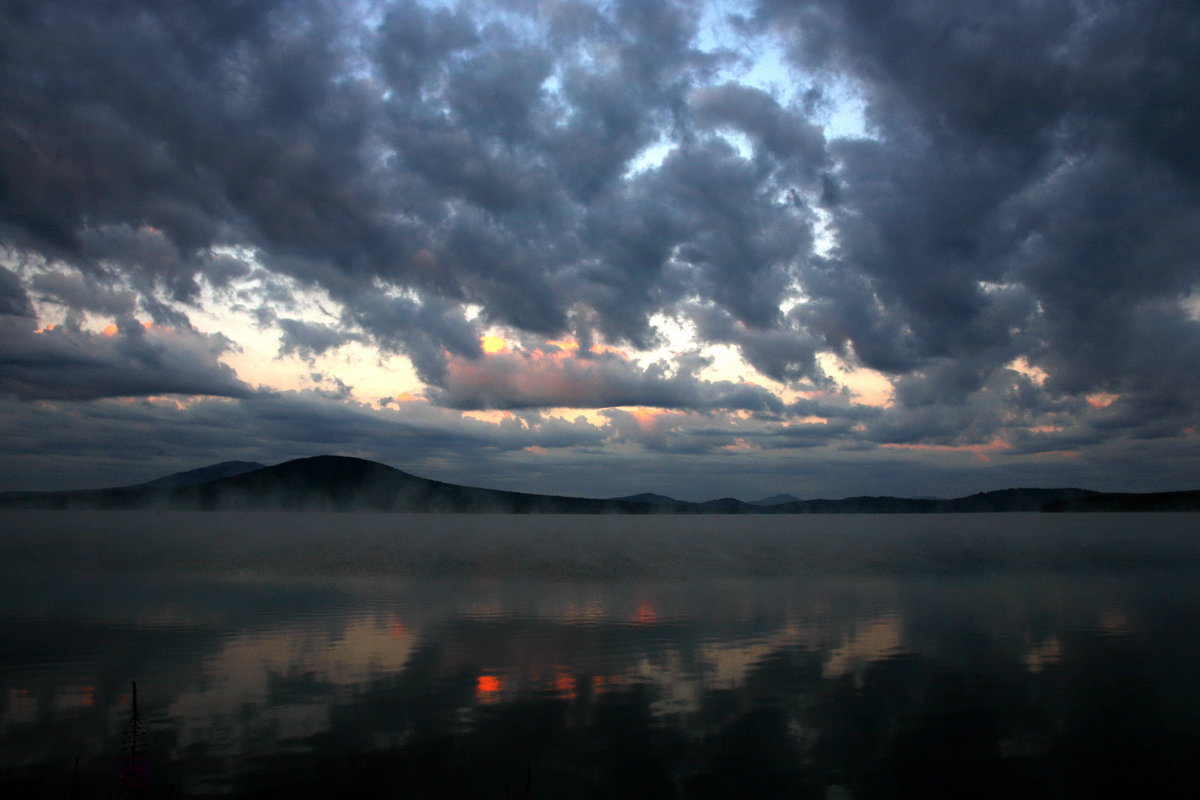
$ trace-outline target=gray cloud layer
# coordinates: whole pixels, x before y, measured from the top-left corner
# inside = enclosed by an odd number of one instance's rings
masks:
[[[880,138],[831,143],[839,165],[834,213],[840,245],[820,279],[806,284],[814,300],[802,312],[805,323],[834,347],[850,347],[865,364],[904,376],[899,397],[905,406],[970,404],[999,367],[1020,354],[1047,371],[1046,394],[1106,391],[1123,394],[1133,427],[1162,425],[1164,414],[1174,429],[1196,422],[1199,325],[1179,300],[1200,283],[1200,159],[1186,143],[1200,118],[1200,99],[1190,78],[1200,66],[1196,6],[1188,3],[1039,3],[989,7],[958,4],[764,2],[747,25],[774,30],[789,43],[792,60],[810,69],[846,72],[861,81],[870,122]]]
[[[87,400],[112,397],[138,397],[168,394],[221,396],[235,398],[249,397],[253,390],[217,359],[230,345],[221,335],[203,335],[190,330],[146,329],[135,320],[123,319],[110,335],[96,335],[63,326],[35,333],[28,317],[0,316],[0,333],[5,341],[0,352],[0,394],[25,399]]]
[[[423,5],[409,1],[362,5],[308,0],[253,2],[9,2],[0,15],[0,238],[10,255],[0,273],[0,392],[16,397],[74,399],[173,392],[248,397],[251,391],[216,360],[228,343],[189,328],[205,283],[219,287],[250,273],[249,251],[266,270],[324,290],[345,309],[337,328],[279,316],[267,297],[261,312],[283,331],[283,351],[307,357],[359,339],[408,355],[435,399],[453,408],[633,404],[787,414],[766,392],[639,370],[602,357],[555,369],[516,357],[482,357],[478,332],[493,322],[533,335],[645,348],[658,342],[651,316],[664,311],[692,325],[703,342],[730,344],[767,377],[830,388],[816,355],[827,350],[896,380],[895,406],[862,422],[865,443],[982,444],[1002,433],[1015,452],[1184,435],[1200,418],[1200,323],[1193,298],[1200,289],[1200,94],[1200,12],[1192,2],[1052,0],[1007,5],[869,0],[759,0],[722,10],[747,47],[781,46],[803,89],[790,98],[738,81],[741,52],[706,45],[694,6],[672,2]],[[31,297],[126,321],[110,342],[75,331],[33,334]],[[819,124],[841,85],[860,93],[871,137],[834,138]],[[172,339],[130,324],[138,310],[176,331]],[[1006,368],[1017,357],[1045,372],[1044,382]],[[1112,407],[1094,408],[1083,397],[1100,392],[1118,396]],[[821,219],[835,238],[827,249],[812,234]]]

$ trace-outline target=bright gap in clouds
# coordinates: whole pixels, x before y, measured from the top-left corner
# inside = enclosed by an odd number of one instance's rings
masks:
[[[775,34],[768,32],[758,35],[741,32],[731,22],[731,16],[749,18],[754,10],[750,4],[720,0],[711,0],[704,5],[696,44],[705,52],[723,51],[735,56],[732,61],[718,70],[712,83],[717,84],[729,81],[760,89],[773,97],[783,106],[801,106],[805,104],[805,95],[813,88],[819,89],[822,99],[813,110],[813,120],[824,127],[826,138],[872,138],[865,119],[865,102],[861,92],[848,76],[833,74],[815,75],[788,64],[781,43]]]
[[[648,171],[659,168],[675,147],[675,143],[666,136],[662,136],[655,142],[644,149],[630,161],[627,169],[623,176],[626,181]]]
[[[195,304],[173,301],[160,293],[156,300],[187,316],[200,333],[224,335],[233,345],[218,359],[252,387],[281,391],[316,391],[332,399],[374,404],[424,397],[426,389],[406,356],[385,351],[353,330],[349,338],[320,352],[280,352],[285,333],[280,321],[293,320],[343,335],[343,306],[325,291],[268,271],[247,251],[217,253],[235,256],[251,267],[249,274],[217,285],[202,277]],[[693,375],[700,381],[756,384],[787,403],[813,393],[766,378],[747,362],[733,345],[700,342],[693,324],[682,315],[658,312],[650,320],[660,339],[659,347],[646,351],[615,351],[602,341],[593,346],[594,353],[614,352],[641,370],[660,364],[667,379],[676,375],[683,356],[698,356],[708,362]],[[480,328],[480,344],[484,359],[506,353],[544,351],[556,358],[575,359],[578,343],[569,337],[538,342],[514,330],[493,326]],[[881,406],[890,400],[890,383],[877,374],[850,368],[825,354],[819,358],[826,373],[851,390],[852,402]],[[542,409],[544,414],[570,420],[582,414],[591,424],[602,425],[607,421],[593,408]],[[96,335],[113,328],[116,319],[95,313],[76,314],[84,329]],[[63,309],[49,301],[37,301],[37,313],[42,325],[63,325]],[[466,305],[465,316],[478,322],[482,308]],[[495,423],[500,419],[486,413],[475,418]]]
[[[730,21],[730,15],[749,16],[753,10],[748,4],[718,0],[704,3],[695,46],[707,53],[725,53],[729,58],[705,83],[712,86],[732,82],[764,91],[783,106],[800,107],[806,104],[805,96],[814,89],[820,92],[820,101],[812,105],[810,117],[824,128],[826,138],[873,138],[865,119],[865,103],[861,91],[846,75],[814,75],[788,64],[780,43],[773,34],[755,35],[739,32]],[[627,179],[659,167],[678,144],[665,133],[632,159],[623,177]],[[753,158],[754,145],[743,133],[726,129],[717,133],[743,158]],[[823,228],[828,219],[821,217],[818,246],[827,252],[829,235]],[[552,75],[545,87],[555,93],[561,81]]]
[[[275,321],[262,321],[245,301],[262,295],[264,280],[285,284],[291,303],[277,317],[336,328],[340,325],[340,304],[322,291],[304,287],[294,281],[271,276],[259,269],[246,278],[220,290],[205,282],[199,307],[191,310],[193,321],[202,332],[221,332],[237,345],[220,359],[249,384],[277,390],[334,390],[340,382],[350,389],[343,399],[374,404],[386,399],[423,397],[425,388],[406,356],[384,351],[364,337],[329,348],[321,353],[302,355],[279,352],[283,333]],[[749,383],[763,387],[789,403],[813,393],[767,378],[750,365],[735,346],[700,342],[690,320],[659,311],[650,320],[662,343],[649,351],[616,351],[643,370],[658,362],[667,365],[667,377],[674,375],[678,357],[694,353],[709,362],[695,374],[699,381]],[[850,392],[851,403],[884,407],[891,403],[893,391],[889,379],[874,370],[854,367],[831,354],[821,353],[817,359],[825,373]],[[561,358],[574,358],[579,344],[570,337],[522,346],[520,333],[498,325],[480,328],[480,345],[484,358],[533,348]],[[604,422],[592,409],[545,409],[546,414],[570,420],[581,413],[592,423]],[[501,421],[497,414],[467,412],[479,419],[495,423]],[[467,306],[466,317],[477,320],[481,309]],[[613,350],[601,341],[591,348],[597,353]]]
[[[283,332],[276,322],[261,320],[251,304],[260,302],[267,282],[290,298],[286,307],[278,309],[278,317],[340,329],[340,304],[324,292],[257,268],[247,277],[220,289],[204,281],[199,308],[189,309],[194,324],[204,332],[221,332],[238,346],[220,359],[249,384],[275,390],[292,391],[311,389],[335,391],[339,382],[352,390],[346,398],[374,404],[385,398],[419,394],[422,386],[409,360],[402,355],[387,353],[363,340],[349,341],[308,357],[280,351]]]

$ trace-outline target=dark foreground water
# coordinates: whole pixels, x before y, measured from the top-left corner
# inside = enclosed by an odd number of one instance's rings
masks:
[[[24,512],[0,516],[0,797],[207,796],[302,798],[775,798],[1200,797],[1200,515],[1030,515],[644,518]],[[141,728],[136,759],[130,749],[131,681],[137,681]]]

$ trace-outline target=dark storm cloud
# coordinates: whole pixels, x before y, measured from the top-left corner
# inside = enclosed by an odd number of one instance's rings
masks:
[[[714,304],[691,309],[691,317],[701,340],[731,344],[738,348],[747,362],[769,377],[782,382],[811,378],[823,384],[823,373],[816,361],[818,342],[801,324],[797,326],[794,314],[785,316],[775,325],[758,327],[748,325]]]
[[[777,164],[761,163],[760,167],[764,172],[783,167],[785,177],[794,169],[794,178],[808,184],[818,177],[816,170],[826,165],[828,159],[822,129],[803,114],[780,105],[778,101],[762,90],[733,83],[697,90],[693,95],[691,104],[697,122],[704,127],[735,129],[749,136],[759,146],[756,155],[760,163],[774,160]]]
[[[788,199],[781,186],[753,162],[743,158],[723,139],[714,136],[671,151],[659,168],[643,172],[595,202],[585,236],[592,252],[597,254],[582,272],[580,289],[589,306],[599,312],[599,328],[611,338],[643,346],[653,343],[647,328],[650,313],[660,308],[681,309],[694,317],[724,318],[719,330],[701,331],[707,341],[738,345],[751,364],[770,376],[794,378],[814,373],[810,352],[793,359],[750,345],[756,332],[787,330],[778,306],[791,290],[794,262],[810,248],[809,209]],[[807,337],[800,333],[795,351],[804,349]]]
[[[468,354],[462,323],[421,327],[420,314],[356,310],[382,284],[432,300],[481,305],[483,320],[545,334],[603,335],[642,346],[653,343],[648,316],[686,294],[708,297],[752,328],[772,328],[791,262],[808,245],[802,210],[779,199],[795,180],[811,180],[824,157],[819,129],[758,91],[726,85],[690,96],[727,57],[695,49],[696,18],[683,4],[623,2],[605,10],[572,3],[549,4],[534,17],[482,15],[409,3],[389,4],[374,29],[357,7],[311,2],[257,4],[233,11],[224,2],[143,6],[51,3],[15,6],[4,20],[3,121],[7,129],[0,216],[10,241],[91,272],[120,271],[156,311],[155,292],[185,304],[196,302],[202,274],[217,284],[228,279],[231,265],[210,250],[220,244],[256,248],[264,265],[329,291],[371,336],[414,357],[424,378],[436,383],[444,371],[443,351]],[[664,168],[625,180],[645,147],[685,143]],[[706,129],[741,130],[758,143],[761,157],[745,162]],[[770,359],[755,359],[778,374],[785,369]]]
[[[110,335],[97,335],[63,326],[36,332],[29,317],[0,316],[0,394],[27,400],[77,400],[169,394],[248,397],[252,390],[218,359],[231,344],[221,335],[205,335],[190,330],[148,329],[132,319],[123,318]]]
[[[448,358],[455,356],[478,357],[481,353],[477,330],[465,316],[462,305],[438,298],[428,298],[421,302],[410,297],[390,297],[375,293],[363,293],[346,311],[347,321],[373,333],[382,346],[406,352],[422,381],[436,385],[443,382]]]
[[[274,3],[178,3],[150,6],[120,3],[51,3],[18,5],[4,16],[4,80],[1,85],[6,129],[0,217],[16,241],[92,269],[98,260],[116,260],[120,268],[163,286],[177,299],[192,299],[207,247],[227,241],[268,246],[288,255],[314,254],[343,261],[346,270],[361,265],[367,253],[388,251],[389,237],[369,218],[371,193],[360,145],[367,113],[361,88],[353,80],[334,88],[345,67],[333,9],[320,4]],[[145,234],[162,238],[148,260],[129,252]]]
[[[50,271],[36,274],[30,282],[31,288],[45,300],[60,304],[70,309],[95,312],[110,316],[125,316],[133,313],[137,307],[137,297],[133,292],[110,288],[90,276],[76,272]]]
[[[0,316],[22,316],[31,317],[33,313],[32,305],[20,280],[16,274],[4,267],[0,267]]]
[[[1196,418],[1199,327],[1178,302],[1200,282],[1199,158],[1189,143],[1200,120],[1200,99],[1193,76],[1200,67],[1196,6],[1177,2],[1098,3],[1050,2],[998,5],[873,2],[762,2],[757,3],[755,21],[786,41],[795,64],[850,76],[860,84],[875,139],[833,142],[837,200],[830,208],[840,240],[828,266],[810,273],[804,284],[811,299],[797,314],[835,348],[849,348],[869,366],[903,376],[897,397],[905,407],[964,407],[1001,366],[1020,354],[1048,372],[1047,394],[1113,391],[1130,410],[1125,420],[1134,431],[1169,414],[1175,432]]]
[[[279,350],[280,355],[297,355],[309,359],[354,340],[356,337],[332,326],[311,323],[289,318],[279,318],[276,323],[282,332]]]

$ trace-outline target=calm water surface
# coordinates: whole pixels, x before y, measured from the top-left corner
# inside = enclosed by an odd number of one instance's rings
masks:
[[[24,512],[0,517],[0,795],[15,797],[110,797],[147,787],[154,797],[782,797],[792,798],[1197,796],[1200,747],[1200,518],[1196,515],[975,515],[947,517],[633,518]],[[133,681],[137,682],[142,731],[134,776],[128,747]]]

